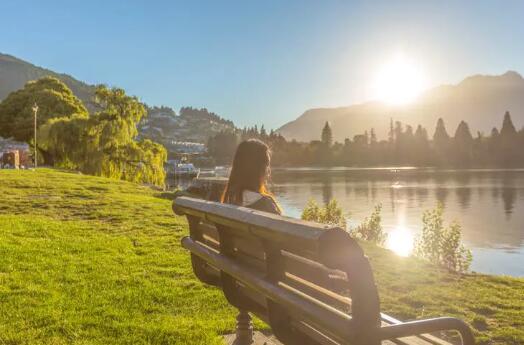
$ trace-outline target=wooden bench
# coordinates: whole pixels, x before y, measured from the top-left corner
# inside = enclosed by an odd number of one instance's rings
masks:
[[[251,344],[252,328],[249,313],[254,314],[270,325],[273,333],[283,344],[343,344],[366,345],[391,344],[447,345],[452,344],[428,333],[449,330],[458,331],[463,344],[474,345],[474,339],[469,327],[459,319],[448,317],[401,322],[380,312],[379,297],[370,265],[360,246],[342,229],[239,207],[188,197],[177,197],[173,203],[173,209],[177,215],[187,215],[190,235],[182,239],[182,246],[191,252],[191,261],[195,275],[203,282],[221,288],[228,302],[239,309],[236,345]]]

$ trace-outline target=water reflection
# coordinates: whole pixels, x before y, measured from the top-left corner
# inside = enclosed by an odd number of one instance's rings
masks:
[[[400,256],[408,256],[412,253],[413,249],[414,241],[414,235],[412,231],[402,226],[400,226],[389,232],[388,237],[386,241],[386,247],[390,249]]]
[[[464,241],[474,252],[473,269],[480,271],[524,275],[524,267],[516,269],[513,261],[524,262],[524,171],[519,170],[513,171],[480,170],[468,171],[443,171],[426,169],[414,170],[370,170],[355,169],[349,170],[282,171],[275,170],[273,174],[273,189],[283,206],[286,213],[297,217],[309,198],[313,197],[318,201],[327,202],[332,198],[336,198],[344,209],[350,213],[350,224],[357,224],[370,214],[374,205],[381,203],[383,207],[382,216],[384,229],[389,232],[392,243],[387,245],[399,253],[405,252],[410,241],[405,234],[411,234],[411,246],[413,235],[421,230],[421,216],[423,211],[434,207],[439,202],[444,205],[446,222],[456,219],[462,224]],[[497,253],[497,265],[487,264],[492,253]]]

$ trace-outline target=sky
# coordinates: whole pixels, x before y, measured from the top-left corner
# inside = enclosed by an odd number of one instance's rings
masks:
[[[382,66],[399,54],[406,56],[424,72],[425,87],[456,83],[472,74],[501,74],[511,69],[524,74],[524,1],[307,1],[133,1],[99,0],[81,1],[0,0],[0,51],[92,84],[101,83],[121,87],[150,105],[165,105],[178,109],[183,106],[204,107],[242,126],[258,124],[275,129],[296,118],[309,108],[345,106],[374,99],[372,83]]]

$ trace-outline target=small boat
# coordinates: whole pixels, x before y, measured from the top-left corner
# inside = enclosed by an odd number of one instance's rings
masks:
[[[209,178],[217,176],[214,169],[201,169],[200,172],[199,177],[201,178],[205,177]]]
[[[223,177],[228,178],[230,174],[231,170],[231,167],[223,166],[216,166],[215,169],[215,173],[216,177]]]
[[[189,177],[194,178],[199,176],[200,170],[201,169],[195,168],[195,166],[191,163],[179,163],[174,166],[174,175],[178,177]]]

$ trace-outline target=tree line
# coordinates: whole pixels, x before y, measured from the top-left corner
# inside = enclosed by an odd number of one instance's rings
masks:
[[[524,151],[519,148],[524,146],[524,129],[517,130],[512,121],[510,113],[505,112],[500,130],[495,126],[488,136],[478,131],[474,137],[466,121],[461,121],[452,136],[448,133],[443,118],[438,119],[431,138],[426,128],[419,125],[414,129],[411,125],[390,119],[388,139],[379,141],[373,129],[346,139],[342,142],[334,142],[330,125],[327,121],[319,134],[319,139],[306,143],[293,140],[289,141],[274,131],[267,132],[263,126],[222,132],[210,138],[208,142],[208,152],[219,164],[226,164],[230,162],[237,144],[242,140],[250,138],[257,138],[269,144],[273,152],[273,166],[373,166],[424,166],[465,168],[472,167],[524,167]]]
[[[168,156],[164,147],[147,139],[137,139],[138,134],[137,125],[146,114],[146,107],[135,97],[126,95],[124,90],[117,88],[111,88],[101,85],[96,88],[94,101],[97,111],[90,115],[81,102],[64,83],[54,77],[46,77],[35,81],[30,81],[21,89],[12,93],[0,103],[0,136],[29,143],[34,150],[34,132],[33,125],[34,117],[33,106],[38,104],[36,138],[39,163],[51,166],[78,170],[84,173],[121,179],[136,182],[163,185],[165,177],[163,164]]]

